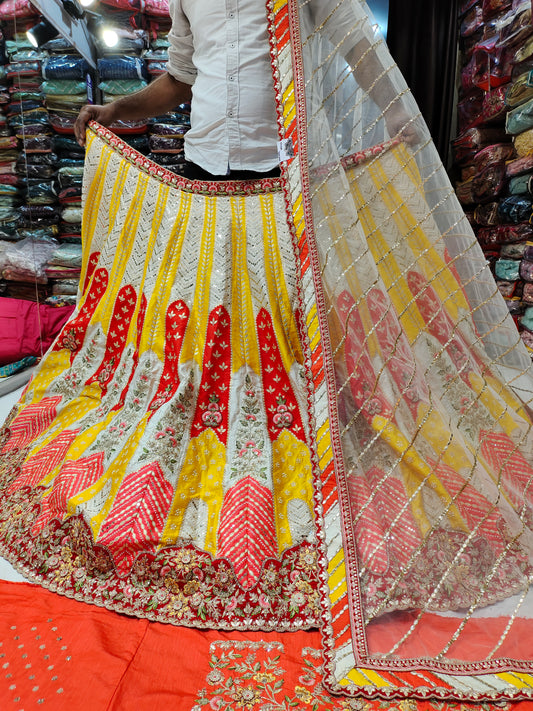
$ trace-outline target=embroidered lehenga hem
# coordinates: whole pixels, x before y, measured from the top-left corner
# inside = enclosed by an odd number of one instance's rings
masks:
[[[280,137],[292,149],[279,180],[194,184],[161,169],[97,124],[89,130],[84,187],[82,286],[76,311],[38,368],[2,436],[0,549],[27,577],[65,595],[147,619],[200,628],[289,631],[321,627],[325,684],[333,694],[389,699],[517,700],[533,697],[533,662],[528,642],[533,632],[533,472],[532,365],[415,106],[362,1],[277,0],[267,3]],[[391,129],[400,115],[403,129]]]

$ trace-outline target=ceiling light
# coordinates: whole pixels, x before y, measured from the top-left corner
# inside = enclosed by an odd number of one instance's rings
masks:
[[[59,32],[48,20],[42,19],[39,23],[28,30],[26,34],[28,39],[34,47],[38,48],[39,47],[58,36]]]
[[[88,7],[92,5],[94,1],[95,0],[79,0],[81,6],[84,7]]]

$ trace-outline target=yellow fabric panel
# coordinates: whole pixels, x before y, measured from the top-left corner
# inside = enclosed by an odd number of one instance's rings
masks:
[[[171,291],[174,284],[174,276],[178,267],[183,243],[185,237],[191,206],[191,196],[182,192],[180,196],[179,205],[171,232],[161,259],[162,263],[169,264],[167,269],[158,271],[154,287],[147,307],[140,345],[140,353],[150,350],[155,352],[162,361],[164,358],[165,334],[166,324],[165,319],[166,309],[171,299]],[[168,193],[160,193],[160,200],[166,204]],[[151,232],[151,238],[156,239],[157,233],[155,229]],[[166,205],[161,204],[161,216]]]
[[[231,334],[232,374],[244,367],[250,367],[256,374],[260,374],[260,359],[259,346],[256,334],[256,329],[252,297],[252,286],[250,282],[250,275],[247,265],[247,249],[245,201],[243,197],[231,198],[232,222],[231,249],[232,253],[231,324]]]
[[[328,564],[328,575],[329,596],[331,603],[334,604],[347,593],[346,574],[346,567],[344,554],[344,550],[341,548]]]
[[[216,229],[216,197],[205,198],[205,203],[201,234],[198,247],[200,256],[196,276],[196,286],[191,308],[190,322],[197,326],[194,337],[185,339],[182,348],[180,359],[181,363],[193,360],[201,369],[203,362],[206,338],[206,327],[209,316],[210,306],[210,280],[213,267],[214,248],[214,241]]]
[[[392,686],[390,685],[392,684],[382,677],[375,671],[365,668],[355,668],[348,673],[346,682],[340,684],[346,685],[350,683],[354,683],[360,686],[367,686],[371,685],[380,688]]]
[[[285,371],[289,372],[294,362],[303,364],[303,354],[299,338],[299,334],[293,308],[286,284],[274,216],[272,195],[261,196],[261,201],[264,241],[266,284],[268,290],[272,322]]]
[[[217,550],[217,532],[223,497],[223,479],[225,463],[225,449],[223,445],[211,429],[206,429],[197,437],[190,441],[180,473],[173,500],[161,539],[164,544],[173,544],[178,537],[186,509],[191,499],[198,498],[207,503],[209,524],[204,548],[214,556]]]
[[[272,444],[272,465],[274,510],[279,552],[282,552],[293,544],[287,517],[287,509],[289,501],[296,498],[304,500],[312,513],[313,509],[312,471],[309,448],[289,431],[284,429]]]

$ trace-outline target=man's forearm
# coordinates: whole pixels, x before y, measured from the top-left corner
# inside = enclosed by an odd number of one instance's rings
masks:
[[[397,92],[386,70],[377,59],[376,54],[367,38],[363,38],[351,51],[346,58],[353,70],[358,84],[363,88],[379,107],[384,112],[397,98]]]
[[[180,104],[190,100],[192,94],[191,86],[175,79],[170,74],[165,73],[152,82],[145,88],[129,96],[121,97],[108,106],[111,113],[112,121],[123,120],[135,121],[164,114],[174,109]]]

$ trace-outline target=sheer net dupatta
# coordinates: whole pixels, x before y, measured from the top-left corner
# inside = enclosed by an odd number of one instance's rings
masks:
[[[530,639],[533,632],[533,593],[530,588],[533,556],[533,456],[531,360],[518,335],[480,249],[456,199],[421,116],[364,4],[354,1],[292,0],[272,4],[274,55],[277,59],[281,133],[293,143],[294,157],[285,163],[296,234],[300,249],[307,326],[314,365],[314,400],[322,489],[318,523],[324,552],[324,594],[328,602],[324,630],[327,679],[335,690],[353,694],[470,699],[529,698],[533,692],[533,665]]]

